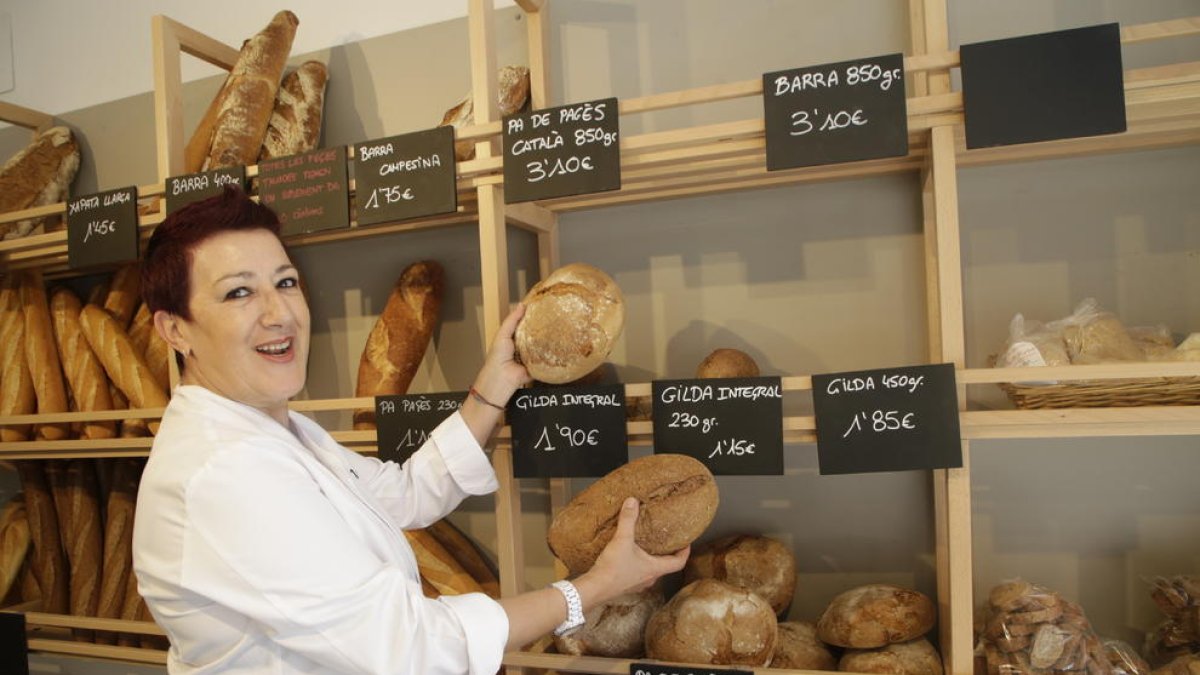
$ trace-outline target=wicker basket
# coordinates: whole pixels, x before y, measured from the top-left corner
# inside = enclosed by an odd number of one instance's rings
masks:
[[[1096,381],[1084,381],[1046,385],[997,383],[1018,409],[1075,408],[1159,406],[1178,405],[1200,405],[1200,377],[1163,377]]]

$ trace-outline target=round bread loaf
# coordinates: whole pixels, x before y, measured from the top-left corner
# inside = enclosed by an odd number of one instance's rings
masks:
[[[885,584],[870,584],[847,590],[833,599],[817,623],[819,637],[824,642],[843,647],[859,649],[871,649],[894,643],[910,641],[927,633],[935,625],[936,611],[931,600],[921,592]]]
[[[836,669],[837,661],[826,645],[818,639],[815,624],[811,622],[782,622],[778,624],[778,640],[771,664],[771,668],[832,671]]]
[[[517,327],[515,337],[516,352],[532,378],[550,384],[559,384],[581,378],[601,364],[608,355],[624,324],[624,299],[614,280],[599,269],[583,263],[574,263],[559,268],[533,286],[523,301],[526,306],[525,315]]]
[[[874,673],[889,675],[943,675],[943,668],[940,655],[926,639],[921,638],[907,642],[890,644],[878,649],[870,650],[848,650],[838,662],[838,670],[843,672]]]
[[[554,555],[565,564],[573,576],[589,570],[615,532],[619,511],[625,499],[632,496],[639,500],[640,506],[635,532],[636,543],[647,552],[657,555],[672,553],[690,544],[703,533],[715,515],[718,503],[718,491],[712,474],[701,462],[689,456],[677,454],[656,454],[636,459],[616,469],[576,495],[553,519],[548,530],[547,542]]]
[[[781,542],[765,537],[753,535],[732,535],[709,542],[697,548],[690,557],[684,569],[684,583],[704,578],[714,578],[755,593],[767,600],[778,616],[786,611],[793,598],[796,582],[796,564],[794,554]]]
[[[699,365],[696,372],[696,378],[721,378],[756,377],[760,375],[759,367],[752,357],[740,350],[728,348],[721,348],[713,351]]]
[[[770,661],[777,642],[777,620],[770,606],[760,597],[750,592],[713,579],[702,579],[683,587],[671,600],[652,616],[646,628],[646,651],[649,658],[697,664],[737,664],[765,667]]]
[[[555,646],[559,653],[580,656],[590,655],[617,658],[639,658],[645,654],[645,629],[649,618],[666,602],[660,585],[656,585],[641,592],[624,594],[590,609],[585,615],[586,622],[583,627],[567,635],[555,637]]]

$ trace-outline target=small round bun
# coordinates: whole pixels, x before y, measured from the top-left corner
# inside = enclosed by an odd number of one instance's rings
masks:
[[[777,640],[777,620],[769,604],[753,593],[713,579],[703,579],[686,585],[665,605],[652,616],[646,627],[646,650],[648,658],[700,664],[767,666],[774,652]]]
[[[603,363],[624,326],[624,301],[620,290],[611,277],[595,267],[582,263],[572,263],[556,270],[532,287],[524,300],[527,312],[516,328],[515,342],[517,353],[533,379],[550,384],[560,384],[581,378]]]
[[[699,365],[696,372],[696,378],[721,378],[758,377],[760,373],[759,367],[752,357],[740,350],[728,348],[721,348],[713,351]]]

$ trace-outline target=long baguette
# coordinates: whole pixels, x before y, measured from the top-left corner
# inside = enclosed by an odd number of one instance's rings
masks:
[[[123,438],[137,438],[149,436],[151,435],[145,418],[129,418],[121,421],[119,426],[118,437]],[[109,381],[110,394],[113,400],[114,410],[123,410],[129,408],[128,400],[120,390]]]
[[[67,519],[69,529],[63,536],[70,572],[70,609],[73,616],[95,616],[99,599],[102,550],[102,532],[98,499],[98,488],[92,462],[83,458],[68,461],[65,472],[66,488],[66,507],[70,513]],[[77,638],[90,639],[92,631],[77,631]]]
[[[306,61],[283,78],[258,158],[260,162],[273,158],[310,151],[318,146],[320,138],[324,96],[328,75],[327,66],[317,61]]]
[[[164,391],[170,391],[169,376],[169,359],[173,357],[171,349],[152,324],[147,336],[146,347],[143,352],[146,362],[155,381]]]
[[[136,408],[152,408],[165,407],[169,401],[165,391],[157,384],[142,355],[137,353],[128,337],[106,311],[91,304],[83,308],[80,317],[81,326],[86,339],[100,360],[107,374]],[[152,433],[157,433],[158,421],[152,421],[147,424]]]
[[[140,301],[140,274],[138,265],[130,264],[121,267],[113,275],[109,290],[102,305],[114,318],[123,329],[128,330],[131,321]]]
[[[25,321],[15,280],[10,276],[0,283],[0,416],[25,415],[36,411],[36,398],[25,355],[24,325]],[[29,425],[0,426],[0,441],[10,442],[27,440],[30,432]]]
[[[42,464],[32,459],[16,462],[25,496],[33,547],[33,568],[41,594],[41,608],[43,612],[66,614],[69,607],[69,589],[67,572],[53,499]]]
[[[479,550],[462,532],[447,519],[442,519],[425,528],[478,584],[490,596],[498,599],[500,595],[499,580],[492,565],[488,563]]]
[[[31,544],[31,536],[27,511],[23,495],[18,494],[4,508],[0,516],[0,602],[6,597],[17,581]]]
[[[55,126],[39,134],[30,145],[8,160],[0,169],[0,212],[7,212],[41,206],[61,201],[65,192],[75,177],[80,164],[79,148],[70,129],[63,126]],[[0,225],[0,236],[7,239],[28,235],[43,223],[44,219],[29,219]]]
[[[421,577],[442,595],[456,595],[475,592],[483,592],[482,587],[471,577],[433,536],[423,530],[408,530],[404,532],[413,550],[417,560]]]
[[[150,333],[154,331],[153,319],[148,307],[145,303],[142,303],[135,314],[129,328],[128,333],[136,351],[145,354],[150,337]]]
[[[58,288],[51,294],[50,307],[58,350],[76,409],[87,412],[113,409],[107,378],[102,367],[82,333],[79,318],[82,307],[78,298],[67,288]],[[81,437],[88,439],[110,438],[116,436],[116,423],[111,421],[84,422]]]
[[[140,459],[121,459],[110,462],[114,466],[112,483],[106,506],[106,518],[103,545],[102,577],[96,615],[103,618],[120,618],[127,595],[127,585],[132,566],[132,537],[134,512],[140,469]],[[116,634],[97,632],[97,641],[112,645],[116,640]]]
[[[19,287],[22,307],[25,318],[25,353],[37,400],[37,412],[42,415],[67,412],[69,408],[62,367],[55,343],[47,298],[40,272],[24,272]],[[36,431],[38,438],[46,440],[62,440],[68,436],[68,424],[40,424]]]

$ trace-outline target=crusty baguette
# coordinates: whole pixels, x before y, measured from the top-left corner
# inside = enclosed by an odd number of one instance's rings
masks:
[[[425,528],[459,564],[481,587],[489,596],[498,599],[500,595],[499,580],[493,567],[474,544],[455,526],[447,519],[442,519]]]
[[[222,94],[228,84],[228,76],[225,82],[213,98],[185,147],[184,158],[184,172],[189,174],[200,172],[206,163],[210,149],[215,125],[223,100]]]
[[[70,611],[73,616],[95,616],[99,599],[102,552],[102,531],[97,483],[92,461],[85,459],[75,459],[68,462],[65,470],[67,522],[70,529],[63,535],[70,572]],[[78,637],[90,637],[90,632]]]
[[[151,373],[159,387],[166,391],[170,391],[169,376],[169,359],[173,358],[173,354],[166,342],[152,325],[147,338],[145,351],[141,352],[144,356]]]
[[[118,431],[118,438],[139,438],[151,435],[145,418],[128,418],[121,421]],[[120,390],[110,381],[109,386],[114,410],[123,410],[129,408],[128,400]]]
[[[120,268],[113,274],[109,290],[105,298],[103,306],[114,318],[123,329],[128,330],[131,321],[140,301],[140,272],[137,264],[128,264]]]
[[[277,13],[265,28],[243,44],[238,59],[218,96],[221,101],[214,124],[212,138],[204,170],[252,164],[256,161],[273,111],[280,82],[298,23],[296,15],[285,10]]]
[[[144,617],[148,616],[148,610],[142,597],[138,591],[136,575],[131,565],[124,579],[123,590],[124,596],[120,618],[126,621],[134,621],[145,620]],[[135,634],[121,634],[118,638],[118,644],[122,646],[140,646],[139,636]]]
[[[498,72],[498,106],[500,116],[513,114],[524,108],[528,100],[530,83],[529,76],[529,69],[523,66],[505,66]],[[474,124],[473,94],[469,92],[445,113],[439,126],[453,126],[456,130]],[[455,153],[457,161],[467,161],[474,157],[477,140],[463,140],[455,142]]]
[[[145,354],[149,341],[151,332],[155,331],[153,321],[153,317],[146,303],[141,303],[130,324],[128,332],[132,343],[136,351]]]
[[[16,463],[25,496],[33,549],[33,568],[41,594],[41,610],[50,613],[67,614],[69,607],[69,595],[68,576],[53,498],[41,461],[24,460]]]
[[[24,325],[25,321],[21,305],[19,292],[13,276],[9,275],[0,284],[0,416],[33,414],[36,409],[36,398],[25,355]],[[28,440],[30,430],[28,425],[0,427],[0,441],[10,442]]]
[[[420,576],[442,595],[457,595],[475,592],[483,592],[482,587],[471,577],[433,536],[423,530],[408,530],[404,532],[417,559]]]
[[[360,397],[404,394],[416,373],[437,323],[444,287],[442,266],[434,261],[419,261],[408,266],[397,281],[381,314],[369,335],[361,356],[357,379],[356,395]],[[355,429],[374,429],[374,410],[362,410],[354,414]]]
[[[19,290],[25,318],[25,353],[37,400],[37,414],[66,413],[69,409],[62,368],[55,343],[47,298],[40,272],[26,272],[21,275]],[[65,439],[68,434],[68,424],[59,423],[38,425],[36,432],[38,438],[51,441]]]
[[[99,281],[90,288],[86,304],[90,304],[99,306],[103,306],[109,292],[111,285],[111,275]]]
[[[283,78],[258,158],[260,162],[268,159],[311,151],[318,146],[320,139],[324,96],[328,75],[327,66],[317,61],[306,61]]]
[[[96,615],[102,618],[120,618],[126,598],[128,579],[131,573],[132,561],[132,533],[134,512],[140,469],[140,459],[120,459],[108,462],[113,466],[112,485],[108,495],[103,543],[102,577]],[[97,641],[109,644],[116,642],[116,635],[109,633],[97,633]]]
[[[57,126],[46,130],[37,136],[30,145],[8,160],[0,170],[0,213],[42,206],[61,201],[66,190],[74,179],[80,164],[79,148],[69,128],[62,126]],[[28,235],[42,223],[44,219],[32,219],[0,224],[0,237],[7,239]]]
[[[41,599],[41,594],[34,568],[33,558],[34,559],[32,542],[33,542],[31,525],[31,546],[21,570],[19,582],[20,586],[19,593],[19,598],[21,602],[28,602]]]
[[[17,581],[31,544],[31,537],[28,516],[23,496],[18,493],[4,508],[0,516],[0,600],[6,597]]]
[[[113,409],[107,378],[102,367],[82,333],[79,318],[82,306],[78,298],[69,289],[60,287],[51,294],[50,308],[58,351],[76,410],[88,412]],[[84,423],[81,436],[87,439],[110,438],[116,436],[116,423],[111,421],[95,421]]]
[[[155,381],[142,355],[136,352],[128,336],[119,327],[114,319],[103,309],[88,304],[82,311],[80,317],[81,326],[86,339],[100,360],[108,375],[136,408],[154,408],[165,407],[168,402],[167,394]],[[158,421],[152,421],[147,424],[152,433],[157,433]]]

